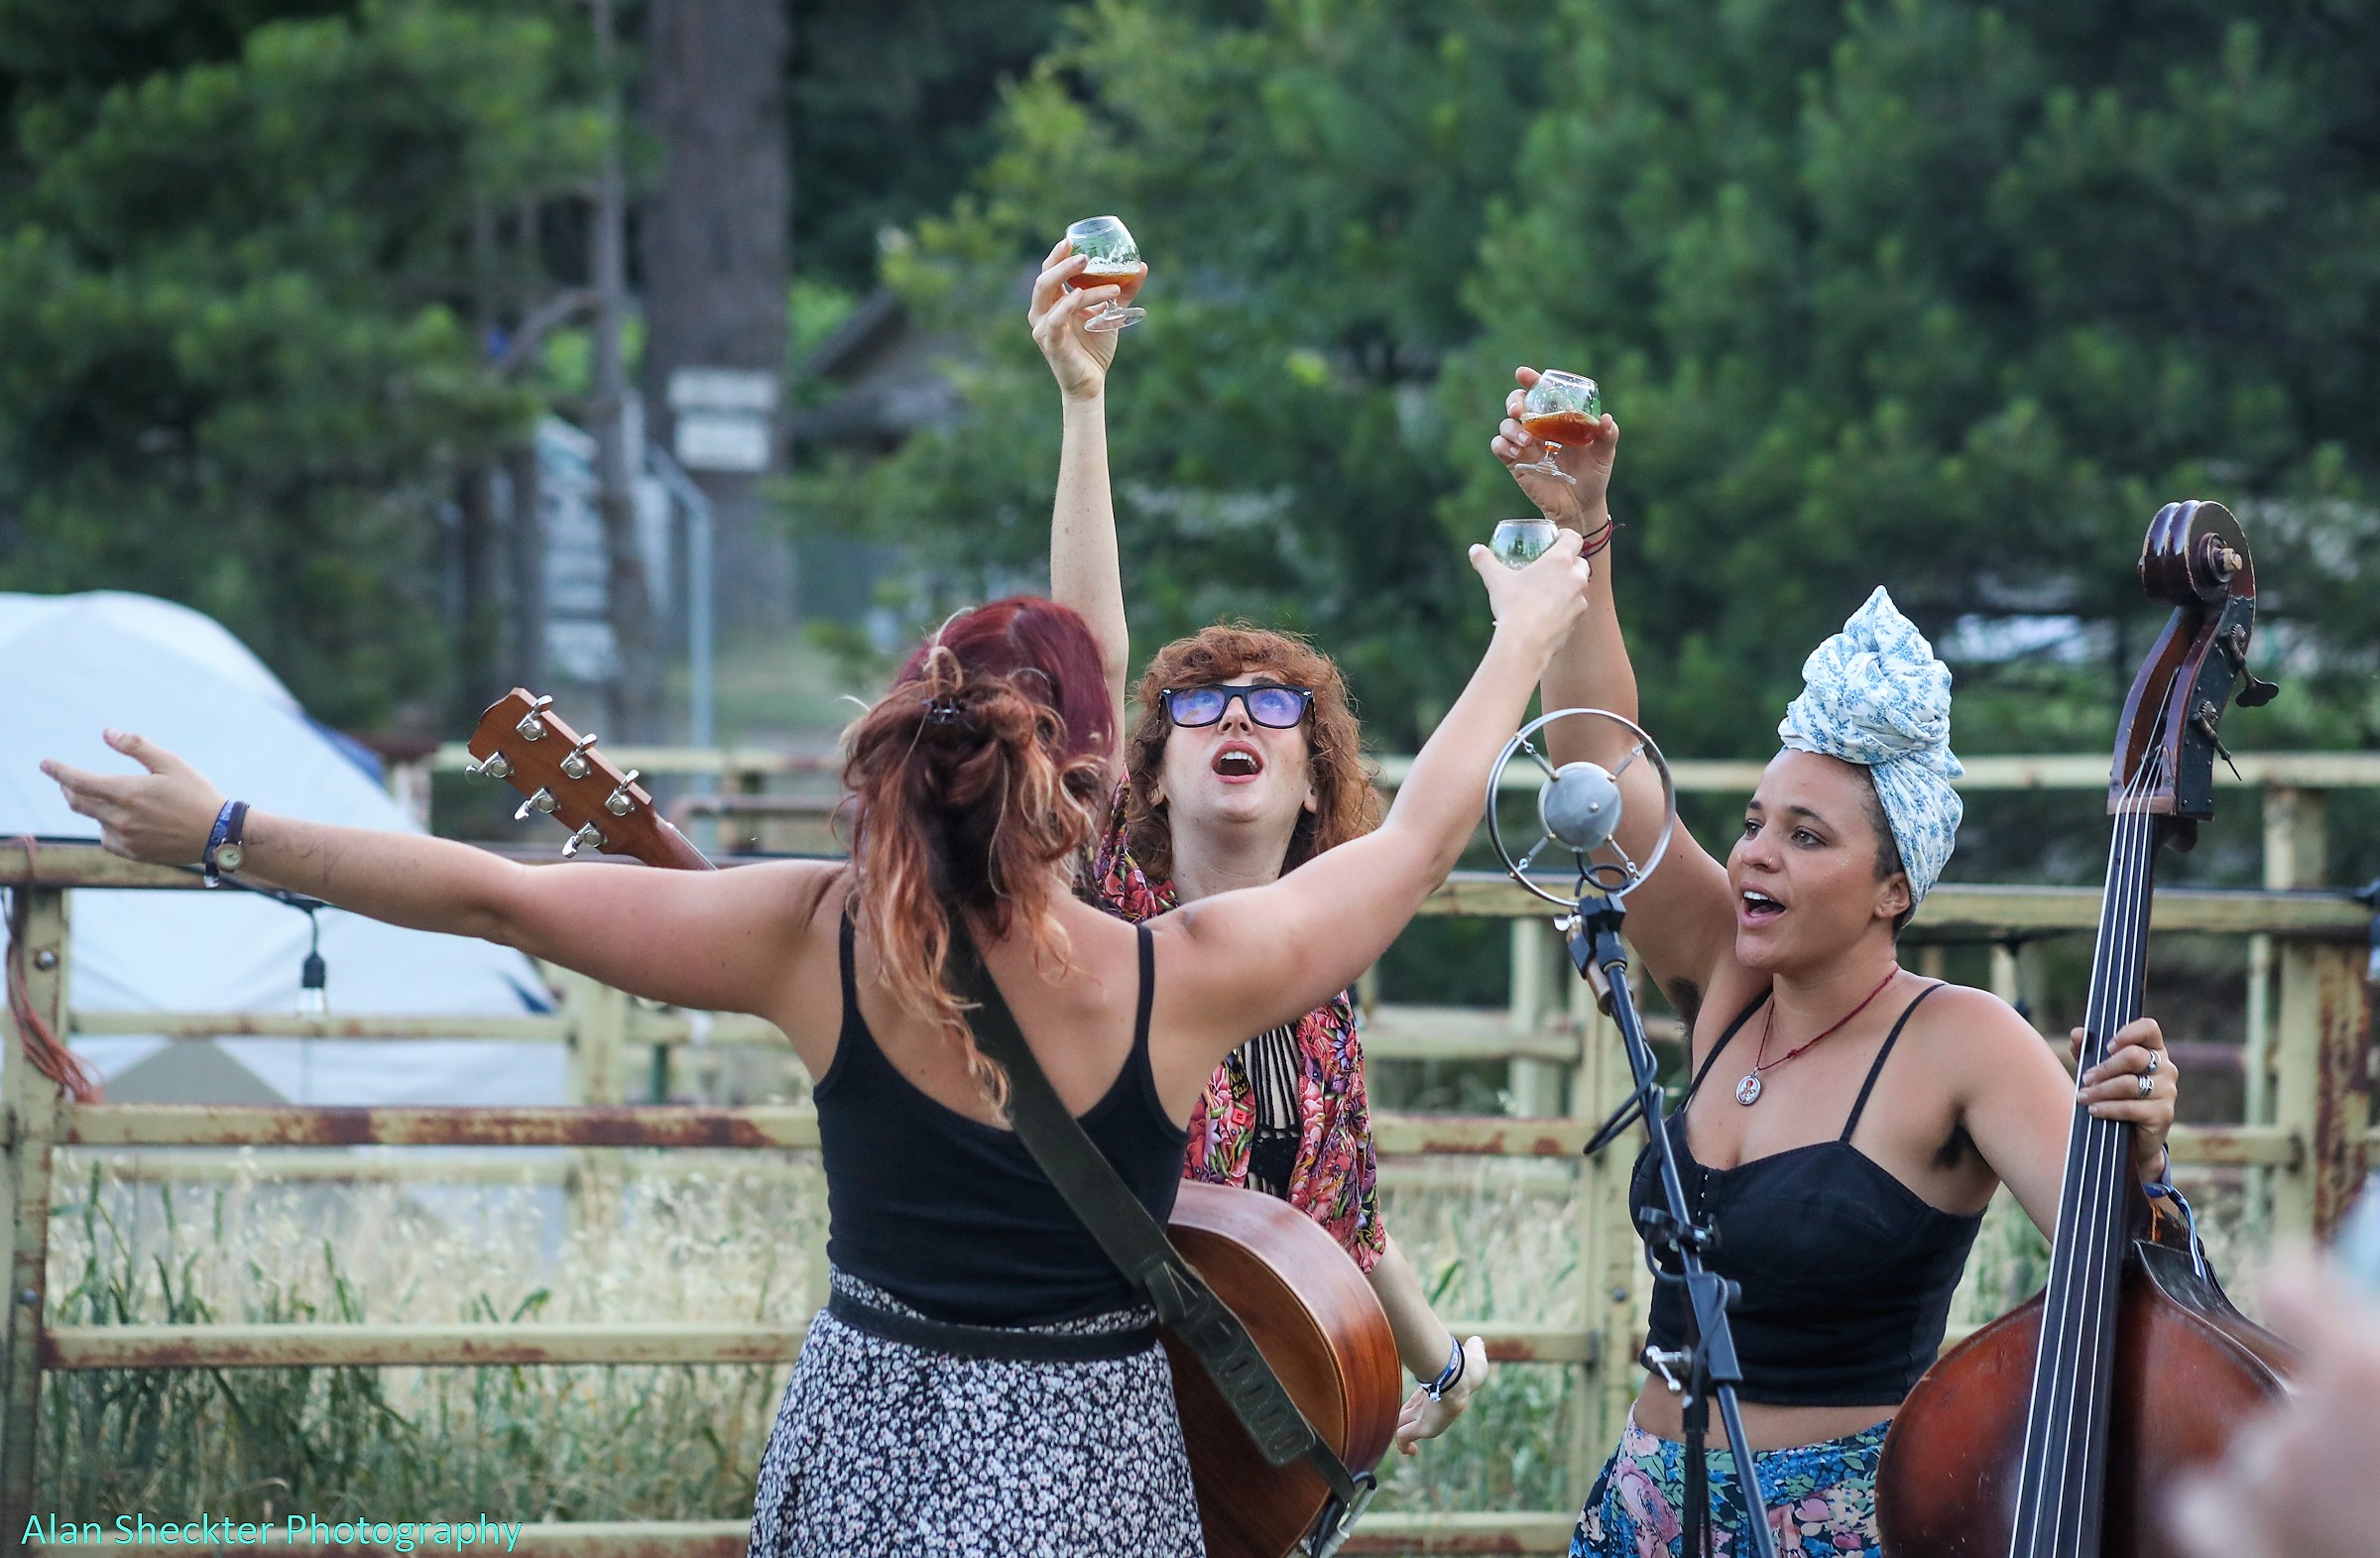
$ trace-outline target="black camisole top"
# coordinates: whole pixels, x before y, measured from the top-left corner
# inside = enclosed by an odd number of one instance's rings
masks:
[[[1982,1219],[1936,1209],[1850,1141],[1875,1082],[1912,1014],[1940,984],[1916,996],[1888,1034],[1838,1138],[1713,1170],[1694,1161],[1685,1120],[1695,1095],[1731,1039],[1768,998],[1765,993],[1729,1023],[1667,1124],[1691,1214],[1710,1219],[1719,1235],[1707,1265],[1739,1285],[1741,1295],[1728,1313],[1742,1371],[1741,1399],[1765,1403],[1807,1405],[1886,1405],[1901,1401],[1941,1349],[1952,1296]],[[1647,1329],[1653,1348],[1675,1352],[1684,1346],[1689,1311],[1681,1283],[1657,1281]],[[1664,1205],[1657,1164],[1648,1142],[1630,1175],[1631,1212]]]
[[[879,1046],[858,1008],[853,923],[847,916],[840,929],[841,1025],[836,1056],[814,1090],[828,1194],[830,1262],[936,1319],[957,1324],[1015,1327],[1080,1317],[1138,1304],[1139,1295],[1087,1231],[1012,1130],[985,1124],[938,1102],[907,1080]],[[1148,1023],[1153,991],[1153,951],[1148,929],[1138,932],[1139,992],[1131,1050],[1109,1092],[1079,1120],[1094,1142],[1160,1224],[1168,1218],[1180,1180],[1187,1132],[1169,1120],[1155,1090],[1148,1052]]]

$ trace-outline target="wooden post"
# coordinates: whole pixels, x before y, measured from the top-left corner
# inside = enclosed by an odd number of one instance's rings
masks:
[[[1585,1367],[1574,1406],[1570,1453],[1573,1503],[1582,1501],[1619,1434],[1641,1378],[1635,1355],[1651,1288],[1627,1207],[1628,1177],[1639,1133],[1632,1132],[1581,1164],[1576,1206],[1583,1325],[1597,1338],[1593,1358]],[[1587,981],[1578,978],[1570,992],[1570,1014],[1582,1036],[1581,1062],[1574,1072],[1570,1114],[1599,1123],[1626,1097],[1633,1084],[1617,1029],[1598,1009]]]
[[[45,1312],[47,1247],[60,1088],[32,1065],[12,1016],[0,1023],[7,1044],[0,1056],[0,1113],[5,1123],[5,1183],[0,1192],[10,1220],[10,1266],[5,1308],[5,1337],[0,1342],[0,1552],[18,1553],[35,1498],[42,1384],[41,1336]],[[13,891],[10,938],[21,951],[25,998],[32,1012],[60,1039],[67,1030],[69,955],[67,900],[63,890]]]
[[[2327,1106],[2321,1096],[2323,1078],[2339,1061],[2327,1052],[2343,1039],[2331,1029],[2340,996],[2325,976],[2325,948],[2308,943],[2277,944],[2268,934],[2251,938],[2248,1050],[2244,1056],[2245,1118],[2249,1124],[2274,1123],[2291,1132],[2299,1145],[2292,1163],[2278,1170],[2250,1168],[2246,1181],[2248,1218],[2262,1217],[2276,1234],[2307,1236],[2317,1229],[2316,1123]],[[2264,886],[2273,891],[2321,887],[2326,849],[2323,797],[2320,791],[2270,785],[2264,795]],[[2277,1012],[2269,993],[2278,979]]]
[[[1508,1012],[1514,1031],[1533,1035],[1543,1027],[1550,1012],[1560,1010],[1552,996],[1551,975],[1555,972],[1558,948],[1547,922],[1534,916],[1511,920],[1510,935]],[[1563,1106],[1563,1068],[1557,1062],[1515,1057],[1507,1062],[1509,1110],[1518,1117],[1549,1117],[1561,1114]]]
[[[2328,1238],[2361,1189],[2368,1165],[2367,1133],[2372,1118],[2371,990],[2364,980],[2366,956],[2361,946],[2284,942],[2280,955],[2280,992],[2277,1043],[2279,1066],[2274,1088],[2275,1117],[2297,1145],[2291,1164],[2275,1173],[2273,1225],[2276,1234],[2320,1240]]]
[[[603,1105],[625,1103],[625,1050],[631,1016],[629,997],[582,975],[557,969],[551,971],[564,993],[564,1008],[571,1020],[567,1074],[567,1098],[572,1104]]]

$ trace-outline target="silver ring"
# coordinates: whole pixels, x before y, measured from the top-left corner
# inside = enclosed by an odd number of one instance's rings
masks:
[[[2144,1100],[2150,1097],[2154,1093],[2155,1084],[2151,1075],[2143,1072],[2138,1079],[2138,1097]]]
[[[2154,1076],[2159,1069],[2162,1062],[2162,1055],[2160,1051],[2152,1050],[2149,1054],[2146,1070],[2147,1075]]]

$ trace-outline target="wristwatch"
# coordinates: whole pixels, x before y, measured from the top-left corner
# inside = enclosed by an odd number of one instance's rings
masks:
[[[207,888],[219,888],[223,874],[237,874],[243,859],[242,833],[249,807],[247,802],[227,801],[220,810],[211,831],[202,859],[203,882]]]

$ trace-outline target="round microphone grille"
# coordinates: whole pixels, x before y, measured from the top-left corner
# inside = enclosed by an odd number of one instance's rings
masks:
[[[1574,762],[1562,766],[1541,787],[1538,806],[1545,831],[1565,846],[1580,852],[1596,850],[1608,841],[1618,826],[1621,811],[1620,792],[1610,773],[1599,765],[1587,762]]]

